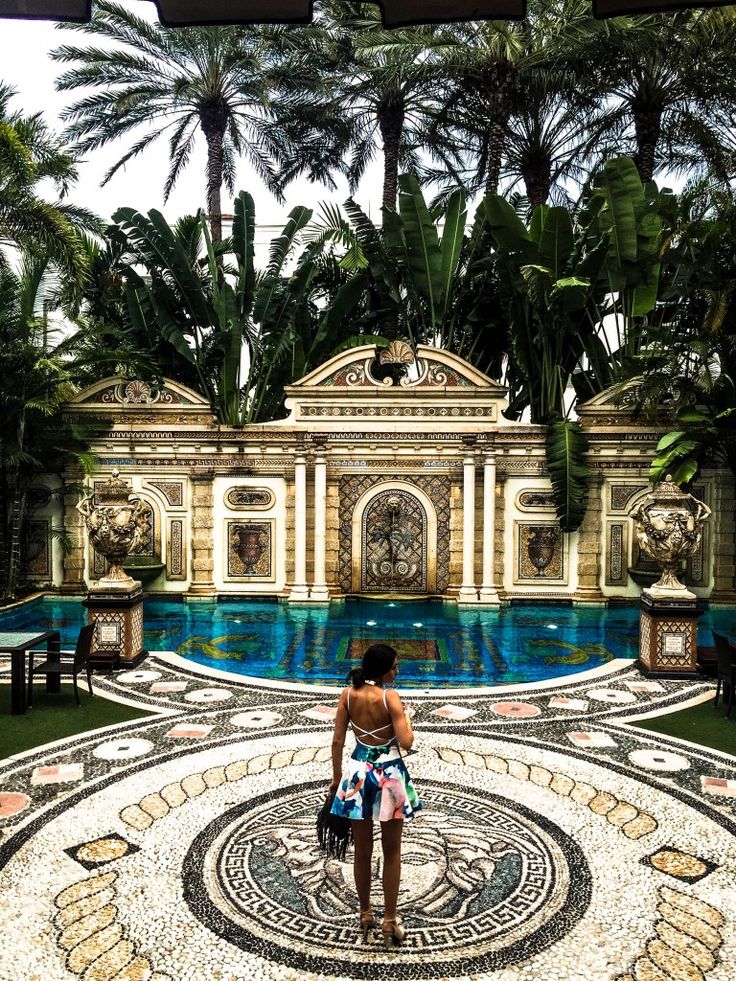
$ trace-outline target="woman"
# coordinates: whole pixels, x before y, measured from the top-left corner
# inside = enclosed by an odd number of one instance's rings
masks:
[[[353,669],[349,674],[350,686],[342,691],[336,717],[332,747],[333,778],[328,791],[336,793],[331,813],[351,819],[354,844],[354,876],[360,904],[360,923],[365,939],[375,924],[370,897],[374,820],[380,820],[384,863],[383,873],[384,913],[382,931],[386,947],[400,945],[406,933],[396,913],[400,876],[401,838],[404,820],[412,818],[421,805],[402,758],[400,748],[411,750],[414,738],[409,715],[396,692],[385,689],[398,675],[398,661],[396,651],[388,645],[374,644],[366,651],[360,668]],[[349,723],[355,732],[356,746],[344,770],[342,766],[343,749]]]

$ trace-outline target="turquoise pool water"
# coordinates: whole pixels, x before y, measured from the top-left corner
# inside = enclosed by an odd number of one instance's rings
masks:
[[[339,685],[370,643],[380,641],[392,644],[400,654],[399,686],[432,687],[519,683],[546,680],[596,667],[616,657],[635,658],[638,653],[638,610],[632,607],[610,609],[555,606],[508,607],[497,610],[467,610],[443,603],[349,601],[311,609],[264,602],[187,603],[155,600],[145,602],[145,641],[148,651],[173,651],[203,665],[270,679]],[[87,613],[77,601],[46,598],[0,615],[0,629],[59,628],[64,644],[73,644]],[[734,618],[731,610],[708,610],[699,621],[699,643],[712,645],[711,628],[729,630]]]

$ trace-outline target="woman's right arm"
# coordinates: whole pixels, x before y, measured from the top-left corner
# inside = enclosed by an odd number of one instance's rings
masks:
[[[405,750],[409,750],[413,747],[414,736],[410,720],[406,712],[399,696],[395,691],[388,691],[386,701],[395,735],[400,747]]]

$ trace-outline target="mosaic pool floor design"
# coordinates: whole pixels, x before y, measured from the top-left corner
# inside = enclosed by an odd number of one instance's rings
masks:
[[[406,759],[426,808],[406,829],[400,906],[410,933],[399,951],[385,951],[379,934],[360,939],[350,862],[324,861],[315,847],[314,816],[327,783],[336,689],[252,682],[165,654],[150,656],[140,668],[95,680],[97,691],[149,708],[158,714],[0,762],[0,977],[65,981],[304,979],[451,979],[455,981],[705,979],[731,981],[736,970],[736,758],[630,727],[634,717],[713,697],[713,685],[704,681],[646,680],[624,659],[543,685],[481,690],[412,692],[417,748]],[[380,911],[380,864],[375,856],[375,900]]]

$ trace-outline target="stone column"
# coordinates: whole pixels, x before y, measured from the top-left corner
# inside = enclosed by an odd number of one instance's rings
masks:
[[[213,473],[209,471],[204,473],[196,473],[191,476],[192,498],[191,531],[192,565],[192,576],[187,599],[208,599],[216,594],[213,578],[214,565],[213,550],[214,526],[213,506],[214,502],[212,485]]]
[[[601,570],[602,512],[602,492],[603,480],[601,475],[592,472],[589,476],[587,506],[585,515],[578,531],[577,561],[578,567],[578,585],[572,601],[577,604],[586,604],[605,605],[606,600],[600,588]]]
[[[309,599],[309,592],[306,580],[306,516],[307,512],[306,489],[306,457],[302,455],[296,455],[294,463],[294,579],[288,599],[291,602],[303,602]]]
[[[712,546],[713,587],[709,599],[712,603],[736,603],[736,566],[734,560],[736,553],[736,500],[733,474],[721,470],[717,475],[714,486],[713,518],[709,521]]]
[[[326,583],[326,505],[327,483],[327,464],[324,455],[319,454],[315,457],[314,476],[314,582],[310,591],[310,600],[314,602],[329,602],[329,593]]]
[[[496,476],[495,457],[491,454],[486,454],[484,458],[483,505],[483,552],[482,583],[479,595],[480,602],[495,605],[500,602],[498,592],[494,584],[495,521],[495,508]]]
[[[505,485],[508,474],[497,471],[495,479],[496,488],[495,499],[495,522],[496,526],[495,541],[494,568],[495,577],[494,581],[499,589],[499,593],[501,600],[505,598],[504,584],[506,580],[505,558],[507,548],[506,533]]]
[[[475,460],[474,456],[469,454],[463,458],[463,572],[462,583],[458,597],[458,603],[478,603],[478,592],[475,585],[474,565],[475,553]]]
[[[86,536],[83,517],[75,507],[80,499],[80,488],[84,480],[84,474],[80,467],[68,466],[63,473],[63,526],[69,537],[72,548],[63,558],[64,575],[60,590],[64,594],[73,594],[86,593],[87,587],[84,578]]]

